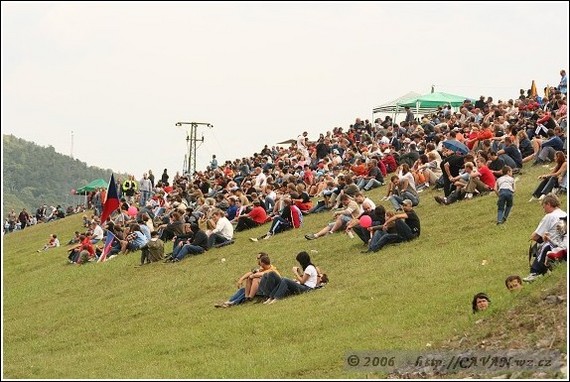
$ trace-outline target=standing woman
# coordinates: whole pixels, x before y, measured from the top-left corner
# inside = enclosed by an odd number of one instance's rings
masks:
[[[275,272],[271,272],[264,274],[260,282],[259,291],[268,298],[263,304],[272,304],[283,298],[293,294],[300,294],[314,289],[319,284],[319,273],[317,269],[311,262],[310,256],[306,251],[302,251],[295,257],[301,266],[301,270],[298,266],[292,268],[294,275],[294,280],[282,278]]]

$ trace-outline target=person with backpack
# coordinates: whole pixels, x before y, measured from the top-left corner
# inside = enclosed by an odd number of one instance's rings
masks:
[[[292,228],[299,228],[303,221],[303,216],[301,211],[292,201],[291,197],[287,197],[283,199],[284,207],[280,215],[274,217],[270,228],[268,232],[264,235],[258,238],[250,238],[250,241],[255,242],[262,239],[269,239],[276,234]]]

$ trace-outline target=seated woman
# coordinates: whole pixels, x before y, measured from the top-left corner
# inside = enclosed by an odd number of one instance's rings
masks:
[[[303,268],[293,267],[293,271],[295,280],[282,278],[274,272],[265,273],[260,281],[259,290],[261,294],[268,297],[264,304],[272,304],[281,299],[294,294],[299,294],[310,291],[328,281],[326,274],[321,274],[315,266],[311,262],[310,256],[305,250],[297,254],[296,259]]]
[[[557,151],[555,154],[555,160],[556,164],[550,173],[541,175],[537,178],[541,181],[538,186],[533,193],[531,198],[529,202],[536,200],[541,200],[556,187],[559,187],[563,179],[566,175],[567,169],[567,163],[565,154],[561,151]]]
[[[414,165],[414,169],[418,176],[418,180],[420,180],[420,173],[423,177],[425,183],[418,182],[420,189],[426,189],[435,186],[436,182],[442,175],[442,171],[438,163],[437,157],[434,152],[429,152],[429,153],[421,155],[417,162]],[[414,173],[414,177],[416,180],[416,176]]]

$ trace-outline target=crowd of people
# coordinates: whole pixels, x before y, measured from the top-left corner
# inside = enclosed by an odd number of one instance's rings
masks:
[[[220,163],[214,155],[206,170],[188,174],[177,173],[171,178],[166,168],[158,180],[149,169],[138,182],[133,175],[116,183],[120,205],[107,222],[99,221],[105,199],[104,190],[94,196],[94,213],[87,223],[87,231],[75,238],[77,244],[70,250],[69,262],[82,263],[111,259],[119,254],[141,250],[141,265],[159,261],[179,263],[190,255],[200,255],[212,249],[235,243],[235,233],[266,225],[268,233],[251,241],[273,239],[280,231],[301,229],[308,214],[331,212],[335,220],[317,232],[303,234],[308,241],[336,233],[357,234],[367,247],[364,253],[378,252],[390,244],[415,240],[421,235],[420,218],[413,208],[420,204],[423,189],[432,188],[443,190],[435,199],[441,206],[464,202],[493,193],[498,196],[496,224],[506,224],[514,204],[517,176],[526,161],[536,165],[554,164],[552,170],[542,176],[532,199],[540,199],[548,217],[533,234],[532,239],[540,244],[530,275],[522,280],[530,282],[548,270],[553,261],[565,259],[566,242],[560,239],[559,219],[566,218],[556,194],[565,194],[567,189],[566,152],[566,101],[565,72],[561,73],[563,79],[559,87],[546,88],[544,97],[522,91],[518,99],[495,102],[491,96],[473,102],[467,98],[455,113],[451,107],[440,107],[420,118],[408,118],[397,125],[389,116],[372,121],[358,119],[346,129],[337,127],[311,142],[304,131],[290,147],[266,147],[251,156]],[[286,296],[313,289],[322,283],[322,274],[312,263],[306,252],[300,252],[296,258],[302,268],[294,270],[294,279],[283,278],[273,267],[267,254],[259,254],[259,268],[239,279],[246,284],[243,290],[219,305],[226,307],[251,299],[257,294],[265,295],[268,305]],[[366,195],[371,189],[386,186],[386,196],[376,203]],[[387,200],[392,208],[380,205]]]

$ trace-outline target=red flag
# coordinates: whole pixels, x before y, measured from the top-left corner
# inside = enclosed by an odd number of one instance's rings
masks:
[[[119,208],[120,203],[113,174],[112,173],[107,191],[107,195],[101,216],[101,224],[104,224],[105,222],[116,209]]]
[[[113,239],[114,241],[115,237],[110,231],[107,231],[107,234],[105,244],[102,253],[97,262],[104,262],[107,258],[108,253],[109,253],[112,247]]]

